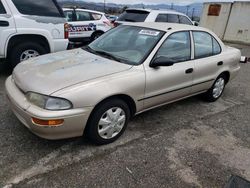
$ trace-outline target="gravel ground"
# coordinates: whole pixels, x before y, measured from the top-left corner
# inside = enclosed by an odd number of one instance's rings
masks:
[[[4,82],[10,72],[3,68],[0,74],[0,169],[0,187],[116,187],[186,187],[224,187],[231,175],[235,174],[250,180],[250,75],[250,64],[242,64],[242,68],[238,77],[228,85],[222,98],[215,103],[207,103],[195,97],[159,108],[140,115],[132,119],[124,136],[115,143],[105,146],[93,146],[84,137],[58,141],[49,141],[39,138],[28,131],[16,118],[11,111],[5,98]],[[242,49],[246,56],[250,56],[248,48],[243,45]]]

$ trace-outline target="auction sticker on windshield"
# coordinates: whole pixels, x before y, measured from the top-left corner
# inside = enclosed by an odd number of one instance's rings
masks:
[[[144,35],[154,36],[158,36],[160,33],[160,32],[152,30],[141,30],[139,33],[139,34]]]

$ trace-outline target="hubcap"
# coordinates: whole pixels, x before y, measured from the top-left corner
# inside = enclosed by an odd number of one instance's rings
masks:
[[[223,78],[219,78],[216,82],[213,89],[213,97],[216,98],[220,97],[220,96],[222,93],[224,89],[225,85],[225,80]]]
[[[20,57],[20,62],[27,60],[31,58],[36,57],[40,55],[36,50],[27,50],[23,52]]]
[[[122,130],[125,124],[126,120],[126,115],[123,109],[122,109],[118,107],[114,107],[105,112],[102,116],[98,124],[98,135],[104,139],[111,139],[118,135]]]

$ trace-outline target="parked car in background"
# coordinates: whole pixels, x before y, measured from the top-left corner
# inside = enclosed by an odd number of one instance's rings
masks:
[[[69,40],[73,42],[92,41],[96,39],[106,32],[112,28],[112,24],[110,22],[106,17],[104,13],[85,9],[71,8],[63,8],[63,9],[66,19],[70,25],[69,30]]]
[[[118,16],[112,15],[106,15],[106,17],[111,21],[109,22],[114,23],[118,18]]]
[[[29,60],[18,65],[11,76],[6,80],[6,91],[13,111],[23,124],[40,137],[48,139],[60,139],[81,136],[85,133],[95,144],[107,144],[116,140],[125,130],[130,117],[148,110],[195,95],[202,94],[206,100],[213,102],[220,98],[227,83],[236,76],[240,68],[241,52],[237,49],[225,46],[215,34],[206,29],[189,25],[158,23],[139,23],[122,25],[106,33],[86,47],[65,52],[60,52]]]
[[[190,25],[194,25],[192,21],[187,15],[171,10],[163,10],[143,9],[138,9],[130,8],[128,9],[127,9],[120,15],[115,23],[115,26],[126,23],[127,22],[158,22],[177,23]]]
[[[14,68],[19,62],[20,62],[39,55],[65,50],[67,49],[68,43],[67,25],[64,16],[62,9],[58,5],[56,1],[52,0],[43,0],[42,3],[40,1],[26,0],[0,0],[0,58],[7,58]]]

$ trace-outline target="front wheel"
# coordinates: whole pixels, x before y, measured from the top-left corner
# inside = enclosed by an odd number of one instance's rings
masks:
[[[46,49],[41,45],[37,43],[31,42],[25,42],[16,46],[10,51],[9,58],[13,68],[19,63],[23,61],[27,60],[31,58],[36,57],[40,55],[46,54]]]
[[[122,135],[126,128],[129,120],[130,118],[130,110],[127,104],[123,101],[119,99],[110,99],[101,104],[97,106],[90,118],[90,119],[86,128],[87,137],[94,143],[99,145],[112,143],[116,140]]]
[[[216,80],[212,87],[204,94],[203,95],[204,99],[209,102],[214,102],[218,100],[221,96],[222,95],[226,85],[226,79],[225,75],[220,75]]]

